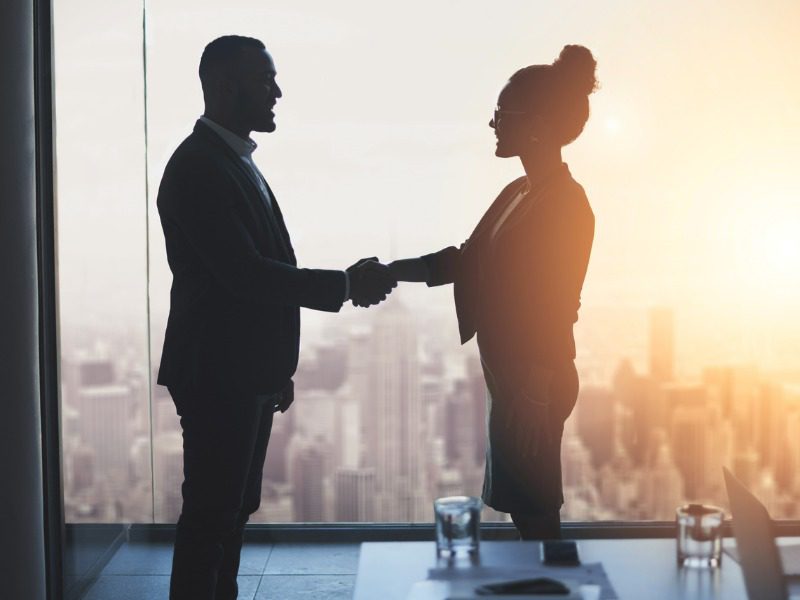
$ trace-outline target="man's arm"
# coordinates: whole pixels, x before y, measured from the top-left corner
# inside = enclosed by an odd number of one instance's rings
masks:
[[[213,165],[196,165],[172,166],[171,172],[166,173],[159,196],[159,210],[163,218],[176,228],[216,279],[234,295],[260,303],[304,307],[336,313],[341,307],[345,299],[346,276],[341,270],[302,269],[264,256],[259,252],[230,199],[231,190],[214,174],[219,170]]]

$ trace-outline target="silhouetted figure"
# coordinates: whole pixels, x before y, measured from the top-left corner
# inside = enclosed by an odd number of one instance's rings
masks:
[[[259,40],[231,35],[211,42],[204,51],[199,69],[206,109],[190,136],[178,147],[164,170],[157,201],[173,278],[170,309],[158,381],[168,387],[180,416],[184,443],[183,505],[177,528],[170,592],[171,600],[225,600],[237,598],[237,576],[245,522],[260,505],[262,472],[274,411],[285,411],[293,401],[292,377],[298,362],[300,307],[336,312],[348,298],[364,307],[382,300],[396,283],[384,265],[364,259],[346,271],[299,269],[278,202],[251,157],[256,145],[249,137],[252,131],[275,131],[273,108],[281,94],[273,61]]]
[[[516,72],[501,91],[491,124],[497,138],[496,156],[520,158],[526,174],[505,187],[464,244],[418,258],[396,261],[389,266],[399,281],[425,281],[430,287],[452,283],[462,344],[476,335],[488,390],[488,442],[483,498],[490,507],[510,514],[523,539],[560,538],[560,508],[563,503],[560,456],[563,425],[575,405],[578,389],[573,331],[594,234],[594,216],[582,187],[574,181],[561,156],[561,148],[579,136],[589,116],[588,96],[596,87],[594,58],[586,47],[566,46],[553,64],[529,66]]]

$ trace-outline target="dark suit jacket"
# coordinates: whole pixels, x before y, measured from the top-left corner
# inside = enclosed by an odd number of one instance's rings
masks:
[[[298,358],[300,327],[299,306],[333,312],[342,308],[346,279],[341,271],[299,269],[280,210],[273,197],[273,218],[267,211],[253,173],[218,135],[199,120],[192,134],[181,143],[168,162],[159,189],[157,203],[166,242],[167,257],[173,276],[169,316],[157,383],[175,387],[193,386],[250,393],[267,393],[281,390],[295,372]]]
[[[509,203],[523,187],[526,178],[519,178],[504,188],[468,239],[460,248],[450,247],[424,257],[430,274],[427,284],[431,286],[454,283],[454,295],[462,344],[477,334],[482,352],[522,376],[531,362],[547,365],[562,364],[576,356],[572,327],[580,304],[580,294],[586,272],[594,234],[594,218],[583,188],[573,180],[565,164],[544,181],[538,194],[535,189],[514,211],[493,239],[490,232]]]

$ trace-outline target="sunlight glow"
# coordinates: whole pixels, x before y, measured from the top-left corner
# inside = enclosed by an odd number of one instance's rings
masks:
[[[751,292],[761,296],[784,297],[793,296],[800,292],[800,239],[797,234],[800,223],[800,215],[788,214],[770,214],[748,222],[744,220],[740,223],[739,234],[741,243],[737,253],[741,274],[744,278],[740,285],[744,283],[743,287],[752,287]]]
[[[761,249],[763,262],[773,273],[785,275],[787,279],[793,277],[800,278],[800,240],[797,236],[796,229],[785,224],[781,224],[763,240]]]
[[[615,117],[607,117],[604,123],[606,131],[610,134],[615,135],[619,133],[621,126],[619,119]]]

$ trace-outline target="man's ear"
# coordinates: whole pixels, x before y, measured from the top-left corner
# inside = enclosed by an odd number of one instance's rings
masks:
[[[238,84],[235,78],[229,74],[225,74],[220,78],[219,87],[221,96],[229,99],[238,95]]]

